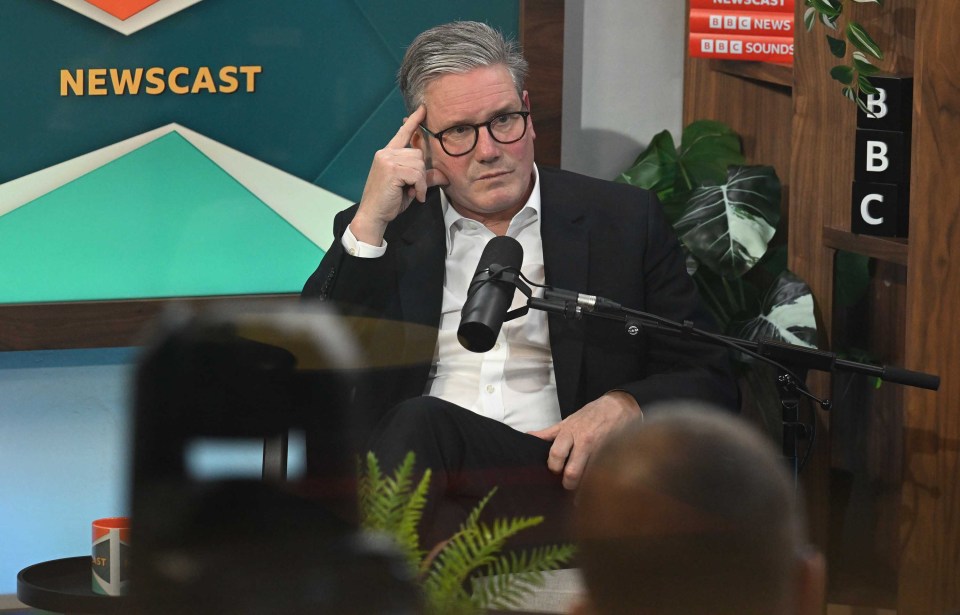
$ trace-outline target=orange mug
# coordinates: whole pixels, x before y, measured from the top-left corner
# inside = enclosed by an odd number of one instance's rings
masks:
[[[92,588],[96,593],[114,596],[127,594],[129,571],[129,544],[130,520],[126,517],[113,517],[95,520],[92,524]]]

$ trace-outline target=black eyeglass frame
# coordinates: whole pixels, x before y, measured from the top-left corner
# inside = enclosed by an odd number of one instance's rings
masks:
[[[531,112],[527,110],[521,110],[498,114],[486,122],[475,124],[458,124],[435,133],[431,131],[422,123],[419,125],[422,130],[432,137],[436,138],[439,142],[444,152],[451,157],[458,157],[466,155],[472,152],[475,148],[479,140],[479,131],[481,127],[486,127],[489,134],[493,140],[501,144],[510,144],[518,142],[525,136],[528,126],[528,118]],[[474,139],[472,145],[464,152],[457,154],[453,154],[448,151],[442,138],[444,134],[454,129],[460,128],[469,127],[474,129]],[[517,138],[508,141],[504,141],[496,137],[491,126],[494,122],[503,117],[511,115],[520,115],[523,119],[523,130]]]

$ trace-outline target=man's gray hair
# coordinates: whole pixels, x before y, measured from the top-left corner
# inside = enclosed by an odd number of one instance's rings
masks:
[[[397,80],[408,112],[412,113],[423,103],[424,91],[431,81],[443,75],[465,73],[476,68],[497,65],[504,65],[510,74],[518,94],[521,98],[528,66],[517,41],[507,39],[498,31],[486,24],[472,21],[457,21],[434,27],[421,33],[408,47],[398,73]]]

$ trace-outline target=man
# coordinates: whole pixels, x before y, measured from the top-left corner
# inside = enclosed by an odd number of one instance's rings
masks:
[[[372,356],[380,361],[367,386],[358,388],[356,407],[384,412],[371,445],[388,470],[413,449],[422,467],[431,467],[447,500],[466,509],[496,484],[501,491],[490,505],[501,514],[554,512],[577,485],[596,446],[611,432],[642,414],[644,404],[663,398],[692,397],[735,408],[737,397],[724,350],[670,337],[628,336],[621,322],[600,319],[573,321],[535,311],[504,325],[494,349],[481,355],[468,352],[457,342],[456,333],[466,292],[486,242],[499,234],[516,238],[524,249],[522,272],[533,282],[609,298],[626,306],[705,326],[709,322],[685,269],[682,251],[663,219],[660,206],[648,191],[535,166],[532,102],[523,87],[527,66],[517,46],[481,22],[454,22],[423,32],[408,48],[397,79],[409,114],[392,140],[375,154],[360,203],[336,216],[334,244],[304,288],[303,296],[334,301],[345,314],[376,319]],[[454,525],[462,510],[437,511],[439,528]],[[524,303],[518,292],[514,307]]]
[[[575,521],[581,568],[587,595],[574,614],[581,615],[812,615],[822,612],[824,595],[824,564],[822,556],[806,545],[804,515],[785,464],[772,445],[745,421],[713,411],[675,409],[658,413],[642,424],[636,422],[611,436],[596,454],[580,489]]]

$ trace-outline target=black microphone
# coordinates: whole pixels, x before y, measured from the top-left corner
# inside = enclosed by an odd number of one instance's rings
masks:
[[[467,296],[461,314],[461,321],[457,333],[460,344],[466,349],[473,352],[486,352],[494,346],[500,330],[513,299],[516,288],[514,284],[501,278],[501,271],[507,267],[518,271],[523,261],[523,249],[518,241],[508,236],[496,236],[487,243],[481,255],[474,275],[467,292]]]

